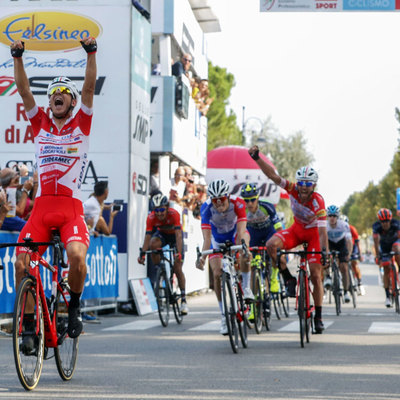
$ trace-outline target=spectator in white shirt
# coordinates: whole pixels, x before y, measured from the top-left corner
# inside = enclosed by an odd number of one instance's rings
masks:
[[[174,174],[174,178],[171,179],[171,186],[169,194],[169,206],[177,210],[182,216],[182,198],[183,198],[186,186],[185,177],[185,171],[183,167],[178,167]]]

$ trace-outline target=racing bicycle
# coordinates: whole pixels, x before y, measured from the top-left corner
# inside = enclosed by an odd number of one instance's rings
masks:
[[[250,309],[250,305],[245,302],[241,283],[238,271],[235,266],[234,252],[241,250],[247,255],[248,253],[247,246],[242,238],[242,244],[238,245],[234,245],[228,241],[223,244],[221,244],[219,248],[207,250],[201,252],[197,247],[197,258],[199,259],[202,255],[219,254],[223,254],[222,263],[221,290],[222,296],[223,311],[226,321],[231,346],[234,353],[238,353],[239,347],[239,335],[243,348],[247,348],[248,344],[246,319]]]
[[[399,297],[399,278],[398,273],[395,262],[394,256],[398,253],[392,251],[388,253],[380,253],[379,257],[381,261],[381,266],[385,267],[389,267],[389,297],[391,301],[391,304],[395,306],[395,312],[400,314]]]
[[[149,254],[155,254],[160,256],[160,263],[157,272],[155,284],[155,294],[157,302],[159,318],[163,327],[167,327],[169,322],[170,310],[170,304],[172,306],[177,323],[181,324],[183,320],[183,315],[181,312],[181,307],[182,299],[181,294],[177,292],[174,282],[174,277],[175,275],[173,271],[174,257],[176,250],[175,248],[171,249],[167,248],[159,248],[157,249],[144,251],[140,249],[140,255]]]
[[[0,248],[13,247],[24,247],[27,251],[26,256],[28,260],[29,268],[26,273],[18,288],[15,301],[13,316],[13,331],[12,336],[15,365],[20,382],[26,390],[33,390],[38,384],[41,374],[44,360],[52,358],[48,353],[48,348],[53,348],[55,361],[59,375],[63,380],[68,381],[72,378],[75,369],[78,353],[78,338],[70,338],[67,333],[68,321],[68,312],[70,289],[66,277],[61,278],[61,268],[68,268],[63,258],[63,245],[58,231],[53,229],[51,242],[35,242],[30,238],[25,238],[23,243],[0,243]],[[46,297],[40,273],[40,265],[51,272],[51,297]],[[53,253],[53,259],[50,265],[40,254],[38,249],[42,246],[50,246]]]
[[[280,259],[281,255],[293,254],[300,257],[298,268],[298,272],[296,296],[296,308],[298,313],[300,329],[300,341],[301,347],[304,347],[305,339],[308,344],[310,340],[310,333],[313,333],[313,314],[315,310],[315,306],[311,304],[312,295],[311,286],[311,281],[309,271],[307,255],[312,254],[321,254],[323,259],[323,264],[325,264],[325,251],[307,251],[307,243],[303,243],[303,250],[293,251],[277,250],[277,263],[280,268]]]

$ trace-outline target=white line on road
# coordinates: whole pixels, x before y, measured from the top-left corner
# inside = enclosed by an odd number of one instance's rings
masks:
[[[160,326],[161,324],[159,320],[138,320],[140,321],[136,321],[124,324],[111,327],[103,329],[103,331],[114,331],[133,330],[131,331],[138,330],[144,330],[155,327],[156,326]]]
[[[189,329],[191,331],[219,331],[220,327],[220,320],[216,320],[200,325],[199,325]]]
[[[387,334],[400,333],[400,323],[398,322],[373,322],[370,326],[368,333],[380,333]]]
[[[299,332],[299,321],[294,321],[290,323],[279,329],[278,330],[278,331],[283,332]],[[334,321],[323,321],[326,330],[331,324],[332,325]]]

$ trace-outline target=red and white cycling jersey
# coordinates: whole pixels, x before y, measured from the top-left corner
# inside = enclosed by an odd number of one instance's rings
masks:
[[[315,192],[312,193],[310,199],[305,203],[301,203],[298,191],[295,184],[286,180],[281,178],[280,186],[288,192],[290,198],[290,202],[295,221],[306,229],[317,227],[325,227],[327,226],[325,205],[323,197],[319,194]]]
[[[80,189],[83,177],[86,167],[89,144],[89,137],[93,110],[82,104],[80,109],[76,115],[67,120],[63,127],[59,130],[51,118],[40,108],[36,106],[27,113],[33,129],[36,152],[36,158],[39,177],[39,187],[36,197],[47,195],[58,196],[65,196],[80,199]]]

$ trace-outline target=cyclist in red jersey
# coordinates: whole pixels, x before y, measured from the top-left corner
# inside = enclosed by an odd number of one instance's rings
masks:
[[[268,253],[275,263],[278,248],[285,249],[291,249],[305,242],[308,243],[307,251],[321,251],[321,249],[328,249],[327,220],[324,200],[321,195],[314,191],[318,178],[316,171],[310,167],[302,167],[296,173],[296,184],[288,181],[277,174],[272,166],[266,163],[259,155],[259,150],[257,146],[254,146],[249,149],[249,154],[256,162],[265,175],[278,185],[287,191],[290,197],[291,206],[294,216],[294,222],[291,227],[282,231],[275,233],[267,242]],[[322,267],[320,257],[311,253],[308,257],[310,269],[311,279],[314,287],[313,294],[316,310],[316,314],[314,319],[316,332],[321,334],[324,329],[322,318],[323,286],[321,277],[322,275]],[[291,274],[286,265],[281,266],[283,275],[290,296],[295,296],[296,279]]]
[[[178,280],[178,284],[181,291],[181,308],[180,310],[183,315],[188,315],[188,308],[186,298],[185,288],[186,282],[182,267],[184,257],[183,248],[183,240],[181,220],[179,212],[169,206],[169,201],[167,197],[162,194],[157,194],[152,198],[151,203],[152,212],[148,215],[146,225],[146,232],[142,249],[142,253],[138,259],[139,264],[145,264],[145,256],[144,252],[148,250],[155,250],[163,247],[168,244],[170,248],[176,247],[177,251],[174,262],[173,268]],[[151,254],[152,262],[154,266],[160,264],[160,256],[157,254]]]
[[[49,241],[51,237],[51,228],[59,229],[67,253],[70,266],[68,281],[71,291],[69,310],[68,335],[72,338],[78,337],[82,330],[82,321],[80,311],[80,297],[83,290],[86,273],[86,255],[89,244],[89,234],[84,219],[82,203],[79,197],[81,183],[81,173],[86,165],[92,115],[93,98],[95,89],[97,68],[96,63],[97,44],[94,38],[88,37],[80,42],[87,54],[86,72],[81,94],[81,108],[74,117],[73,110],[78,103],[79,93],[72,81],[65,77],[55,78],[48,87],[49,105],[53,118],[48,117],[44,111],[37,106],[29,85],[22,58],[24,50],[24,42],[19,40],[12,43],[10,47],[14,62],[14,74],[16,86],[24,104],[26,114],[30,121],[33,129],[39,178],[39,186],[32,214],[17,240],[21,243],[26,236],[36,241]],[[26,267],[26,249],[19,248],[15,265],[17,287],[25,275]],[[40,248],[42,254],[46,248]]]

